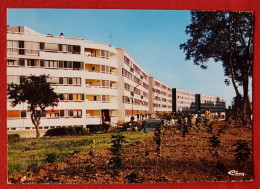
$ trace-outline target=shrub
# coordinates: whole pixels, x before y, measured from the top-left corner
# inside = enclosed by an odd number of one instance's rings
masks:
[[[119,174],[119,169],[121,169],[123,161],[121,155],[122,155],[123,143],[125,143],[127,138],[120,133],[116,135],[113,135],[112,138],[111,142],[112,144],[110,150],[112,157],[110,159],[109,164],[113,170],[112,177],[118,176]]]
[[[47,136],[75,136],[88,135],[89,133],[89,131],[82,127],[68,127],[66,128],[56,128],[47,130],[46,134],[44,135]]]
[[[235,160],[234,160],[236,164],[240,165],[242,163],[248,160],[251,154],[251,150],[248,145],[248,142],[244,140],[237,140],[235,144],[231,145],[236,147],[236,149],[234,151]]]
[[[20,135],[18,134],[12,134],[8,135],[8,143],[13,143],[21,141],[20,140]]]
[[[105,123],[97,125],[87,125],[88,130],[92,133],[98,132],[101,131],[108,131],[108,130],[110,127],[110,125]]]
[[[157,144],[156,153],[157,151],[157,155],[159,158],[161,154],[162,142],[162,137],[163,129],[162,124],[157,124],[156,128],[154,130],[154,138],[153,138],[155,142]]]

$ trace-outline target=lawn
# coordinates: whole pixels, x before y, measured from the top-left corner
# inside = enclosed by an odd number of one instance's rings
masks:
[[[88,154],[90,150],[91,146],[91,140],[94,139],[95,145],[95,151],[101,151],[110,148],[111,144],[111,136],[116,133],[104,133],[102,134],[95,134],[87,136],[77,136],[55,137],[44,137],[39,139],[33,138],[23,138],[16,142],[8,144],[8,175],[17,174],[24,174],[28,171],[38,172],[41,167],[47,163],[46,160],[48,154],[54,154],[54,158],[55,162],[61,162],[66,158],[76,153],[79,154]],[[126,136],[128,143],[126,144],[131,144],[139,140],[143,140],[153,136],[153,132],[146,132],[148,133],[140,132],[123,132],[123,135]]]

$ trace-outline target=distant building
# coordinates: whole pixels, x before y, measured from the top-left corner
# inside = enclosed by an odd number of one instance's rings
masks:
[[[206,112],[205,111],[207,107],[208,108],[213,112],[224,112],[226,107],[226,102],[225,98],[218,97],[201,94],[196,94],[192,92],[187,91],[175,88],[173,88],[172,91],[172,111],[175,112],[195,112],[199,111],[202,113]]]
[[[226,102],[225,98],[218,97],[214,96],[205,95],[201,94],[196,94],[196,104],[197,110],[203,113],[205,112],[206,108],[209,108],[211,112],[224,112],[226,108]]]
[[[196,110],[196,104],[195,93],[187,91],[181,89],[173,88],[172,91],[172,111],[175,112],[195,112]]]
[[[163,114],[167,113],[167,114],[172,112],[172,90],[171,86],[168,85],[157,79],[153,77],[149,77],[149,114],[151,114],[151,117],[155,117],[156,114]]]

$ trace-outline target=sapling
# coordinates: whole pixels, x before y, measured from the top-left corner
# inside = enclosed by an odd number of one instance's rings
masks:
[[[119,175],[119,171],[121,168],[123,163],[122,156],[123,143],[126,143],[126,137],[124,136],[120,133],[116,134],[118,135],[113,135],[112,138],[111,142],[112,144],[110,150],[112,157],[110,159],[109,163],[110,167],[113,171],[112,173],[112,177],[115,177]]]

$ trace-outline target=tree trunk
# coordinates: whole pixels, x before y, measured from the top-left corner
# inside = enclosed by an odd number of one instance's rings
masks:
[[[40,134],[39,125],[38,123],[35,127],[36,129],[36,138],[40,138]]]
[[[247,120],[251,120],[252,107],[250,99],[248,92],[248,86],[249,82],[248,81],[248,77],[246,76],[244,77],[243,86],[243,113],[246,121]]]

